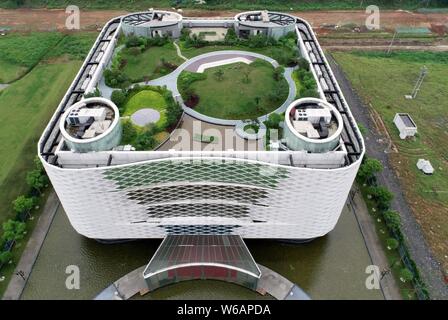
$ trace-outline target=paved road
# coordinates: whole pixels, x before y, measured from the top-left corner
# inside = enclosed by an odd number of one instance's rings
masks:
[[[420,226],[417,222],[405,199],[398,179],[394,171],[391,167],[389,157],[385,151],[389,146],[380,140],[386,140],[376,132],[373,122],[369,116],[368,110],[359,97],[352,89],[350,83],[332,57],[328,55],[328,60],[347,101],[356,120],[361,123],[369,130],[365,135],[366,151],[367,155],[378,159],[382,162],[384,169],[378,177],[379,183],[385,186],[394,193],[394,199],[392,203],[392,208],[400,213],[403,228],[403,232],[411,254],[419,269],[422,277],[427,285],[431,299],[448,299],[448,287],[443,280],[443,275],[440,264],[438,263],[427,244]]]
[[[10,85],[8,84],[0,84],[0,91],[8,87]]]
[[[23,253],[5,292],[2,299],[5,300],[17,300],[20,298],[41,248],[60,203],[55,192],[51,189],[50,194],[45,204],[42,212]],[[25,279],[17,275],[18,271],[23,271]]]

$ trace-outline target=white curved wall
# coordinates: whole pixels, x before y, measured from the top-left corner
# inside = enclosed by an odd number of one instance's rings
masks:
[[[205,159],[207,166],[199,160],[187,165],[179,159],[152,160],[139,163],[109,167],[85,169],[64,169],[44,164],[52,183],[75,230],[86,237],[105,239],[149,238],[160,238],[166,234],[167,229],[159,226],[203,225],[240,226],[231,228],[231,232],[246,238],[269,238],[308,239],[325,235],[333,229],[340,215],[359,166],[359,162],[347,167],[329,170],[300,168],[263,164],[255,161],[222,158],[213,160],[224,164],[225,169],[215,169],[219,175],[215,176],[207,169],[210,159]],[[230,199],[240,191],[229,193],[229,199],[216,199],[217,193],[207,193],[198,187],[204,184],[211,186],[224,186],[243,187],[254,192],[261,192],[266,196],[257,200],[257,204],[247,204],[247,199],[237,201]],[[165,212],[168,207],[182,203],[193,204],[206,203],[208,208],[212,208],[211,204],[228,206],[236,205],[235,210],[228,213],[226,217],[207,217],[211,212],[200,212],[192,206],[179,216]],[[153,218],[147,211],[147,207],[155,204],[141,203],[142,199],[131,200],[132,192],[138,193],[140,189],[146,194],[153,190],[156,197],[166,196],[157,205],[157,218]],[[185,199],[188,194],[180,192],[170,194],[153,188],[170,188],[180,185],[189,186],[191,198]],[[233,212],[242,212],[239,206],[249,209],[247,216],[235,217]],[[269,183],[269,170],[276,170],[273,176],[276,183]],[[142,181],[159,175],[160,180],[155,183]],[[120,182],[120,175],[125,182],[130,184],[124,188]],[[232,180],[223,181],[227,174]],[[188,172],[188,178],[180,178]],[[259,173],[254,174],[254,165]]]

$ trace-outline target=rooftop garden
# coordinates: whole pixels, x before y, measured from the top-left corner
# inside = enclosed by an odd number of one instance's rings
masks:
[[[282,37],[277,40],[273,38],[260,34],[255,36],[251,36],[247,39],[240,39],[232,28],[228,29],[224,41],[205,41],[203,35],[191,34],[190,29],[184,28],[179,42],[182,53],[185,57],[189,58],[206,53],[221,50],[238,50],[255,52],[265,55],[274,59],[280,64],[284,66],[293,66],[297,64],[297,58],[296,35],[292,32]]]
[[[183,61],[177,54],[174,46],[170,39],[166,37],[147,38],[134,36],[122,37],[113,57],[111,68],[104,72],[106,84],[111,87],[118,88],[123,88],[127,87],[132,83],[145,82],[168,74],[177,68]]]
[[[112,95],[111,99],[116,104],[120,111],[121,118],[123,129],[121,145],[132,145],[137,151],[148,150],[153,150],[162,143],[169,137],[170,132],[174,129],[182,114],[182,109],[173,99],[170,91],[162,87],[144,86],[137,85],[130,89],[115,90]]]
[[[177,54],[175,46],[169,37],[161,37],[147,38],[131,35],[133,36],[122,36],[115,51],[111,66],[104,74],[106,84],[113,88],[125,88],[134,83],[144,82],[161,77],[175,70],[185,60]],[[184,57],[190,58],[204,53],[221,50],[239,50],[255,52],[271,57],[284,66],[293,66],[297,64],[297,50],[295,45],[296,35],[291,33],[277,40],[263,35],[252,36],[247,39],[239,39],[233,29],[228,29],[224,41],[208,41],[204,40],[206,33],[192,34],[189,29],[184,28],[178,44]]]
[[[205,115],[223,119],[247,119],[256,118],[277,109],[286,99],[288,95],[288,85],[283,76],[283,67],[274,68],[269,62],[257,59],[250,64],[236,63],[208,69],[201,73],[194,73],[187,71],[183,71],[178,78],[178,87],[186,105]]]

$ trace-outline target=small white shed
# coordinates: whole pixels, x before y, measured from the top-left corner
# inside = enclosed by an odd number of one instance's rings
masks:
[[[414,136],[417,132],[417,127],[415,123],[408,113],[397,113],[394,118],[394,123],[398,129],[400,133],[400,138],[403,139]]]
[[[426,174],[428,175],[432,175],[434,171],[434,170],[430,162],[430,161],[423,159],[419,159],[417,163],[417,167]]]

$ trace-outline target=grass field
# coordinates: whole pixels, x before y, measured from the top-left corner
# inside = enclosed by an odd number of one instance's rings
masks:
[[[123,49],[121,53],[123,60],[126,60],[126,64],[122,69],[125,74],[135,82],[142,81],[146,75],[149,79],[154,79],[170,73],[172,71],[164,67],[163,64],[162,59],[167,62],[178,66],[185,61],[177,56],[175,46],[171,43],[161,47],[151,47],[142,53],[134,56],[129,49]]]
[[[63,37],[62,33],[50,32],[48,33],[41,33],[19,34],[13,33],[0,38],[0,83],[8,83],[14,81],[39,62],[47,53],[49,49],[57,45],[57,44]]]
[[[66,55],[70,60],[83,59],[87,53],[98,33],[92,32],[66,34],[55,32],[36,32],[27,34],[12,33],[6,36],[0,38],[0,83],[10,83],[24,75],[42,60],[59,58]]]
[[[10,63],[2,59],[0,59],[0,83],[8,83],[18,78],[24,74],[27,70],[27,68],[26,67],[15,64]]]
[[[367,103],[371,103],[373,107],[381,116],[393,140],[398,149],[398,153],[391,153],[393,164],[398,174],[408,202],[413,209],[414,214],[422,226],[427,239],[445,269],[448,270],[448,146],[446,142],[448,138],[448,77],[448,56],[443,53],[407,52],[393,53],[390,58],[384,58],[380,53],[333,53],[334,57],[346,73],[354,87]],[[393,123],[393,118],[396,112],[407,112],[412,116],[418,127],[418,135],[415,139],[401,140],[398,135],[398,131]],[[404,96],[412,91],[413,87],[423,65],[427,66],[429,72],[416,99],[407,101]],[[435,169],[435,174],[431,176],[426,176],[417,169],[416,163],[419,158],[429,159]]]
[[[134,95],[126,104],[124,110],[125,110],[123,116],[131,116],[135,112],[143,108],[151,108],[157,110],[160,114],[160,118],[156,125],[164,126],[166,122],[166,109],[167,105],[165,100],[163,96],[159,93],[151,90],[143,90]]]
[[[268,113],[278,108],[287,97],[288,91],[284,90],[273,98],[272,95],[276,87],[281,86],[287,87],[286,79],[282,78],[278,83],[273,77],[274,69],[268,62],[257,60],[251,64],[237,63],[229,65],[207,69],[204,73],[207,77],[205,80],[199,80],[192,83],[190,87],[199,97],[199,103],[194,110],[209,116],[225,119],[252,119]],[[217,70],[222,70],[222,79],[219,79],[216,75]],[[245,74],[248,74],[248,82],[247,80]]]
[[[26,171],[33,166],[33,159],[36,155],[37,141],[52,114],[80,66],[80,62],[71,62],[39,65],[28,74],[20,80],[15,82],[0,94],[0,111],[2,115],[0,121],[0,223],[12,217],[11,202],[21,193],[27,189],[25,181]]]

